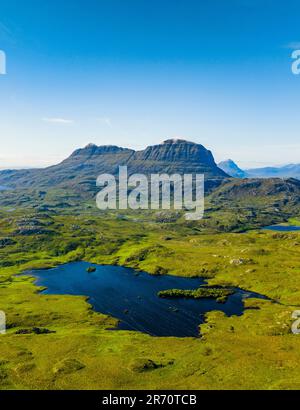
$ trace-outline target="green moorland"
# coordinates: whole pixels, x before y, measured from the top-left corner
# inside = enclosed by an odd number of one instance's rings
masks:
[[[217,301],[222,303],[226,301],[228,296],[234,293],[234,291],[223,287],[219,288],[213,287],[202,287],[195,290],[170,289],[158,292],[158,296],[162,298],[189,298],[193,299],[208,298],[213,298]]]
[[[186,223],[181,215],[160,213],[153,214],[134,212],[126,214],[96,212],[90,204],[84,209],[69,206],[63,201],[51,207],[32,206],[32,196],[27,194],[13,210],[10,202],[2,203],[0,214],[0,309],[6,312],[8,329],[6,335],[0,335],[0,389],[242,389],[285,389],[300,388],[300,336],[291,332],[292,312],[300,308],[300,232],[283,233],[255,230],[247,212],[208,210],[206,218],[198,223]],[[77,259],[102,264],[117,264],[147,271],[152,274],[165,274],[206,277],[210,286],[239,287],[266,295],[270,300],[251,299],[245,300],[246,310],[242,316],[226,317],[221,311],[207,314],[205,324],[200,325],[200,338],[153,337],[138,332],[110,330],[118,323],[115,319],[93,311],[84,297],[46,295],[40,294],[31,277],[17,275],[30,269],[51,267]],[[271,210],[268,222],[277,222],[276,211]],[[243,233],[245,224],[254,230]],[[286,218],[293,217],[288,210]],[[30,203],[26,208],[21,205]]]

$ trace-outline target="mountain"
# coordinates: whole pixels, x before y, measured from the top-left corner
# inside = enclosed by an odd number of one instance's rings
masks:
[[[233,160],[229,159],[219,163],[218,166],[220,168],[226,173],[231,176],[237,178],[244,178],[247,176],[246,172],[239,168],[238,166]]]
[[[119,166],[127,165],[129,175],[135,173],[142,173],[148,175],[152,173],[200,173],[205,175],[206,183],[206,189],[211,189],[218,186],[229,177],[224,171],[217,167],[211,152],[202,145],[178,139],[165,140],[162,144],[150,146],[140,151],[114,146],[99,146],[90,144],[83,148],[75,151],[66,159],[59,164],[42,169],[8,170],[0,172],[0,185],[15,188],[36,188],[40,189],[57,188],[75,188],[88,191],[94,191],[96,187],[95,182],[98,175],[102,173],[117,175]]]
[[[220,168],[226,173],[232,177],[237,178],[293,178],[300,179],[300,164],[290,164],[285,166],[279,167],[268,167],[258,168],[243,170],[237,166],[237,164],[233,160],[229,159],[219,163],[218,166]]]
[[[285,166],[279,167],[268,167],[253,169],[249,169],[245,171],[247,176],[249,177],[268,178],[278,177],[279,178],[295,178],[300,179],[300,164],[290,164]]]
[[[134,151],[114,146],[97,146],[93,144],[89,144],[85,148],[74,151],[71,156],[64,160],[60,164],[41,169],[11,170],[7,170],[0,172],[1,185],[13,188],[41,188],[45,189],[55,187],[68,188],[91,182],[95,185],[95,180],[99,174],[108,172],[114,174],[117,172],[119,164],[124,166]]]

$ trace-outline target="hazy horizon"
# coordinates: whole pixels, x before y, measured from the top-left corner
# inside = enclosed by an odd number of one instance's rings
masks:
[[[244,163],[231,157],[220,159],[216,158],[213,151],[212,151],[216,164],[219,164],[221,161],[232,160],[242,169],[246,170],[247,169],[251,169],[267,167],[280,167],[288,165],[299,164],[297,163],[274,163],[261,165],[261,163],[253,161],[245,162]],[[31,165],[25,164],[23,165],[21,164],[9,167],[4,167],[0,166],[0,170],[4,170],[13,169],[17,170],[22,169],[43,168],[59,164],[62,161],[71,155],[76,149],[80,148],[84,148],[87,144],[81,147],[77,147],[72,151],[65,157],[57,158],[57,162],[51,162],[47,163],[42,160],[40,164]],[[124,148],[133,149],[137,151],[140,150],[130,146],[121,146]],[[158,142],[150,145],[162,144],[164,140]],[[102,144],[105,145],[116,145],[114,144]],[[186,141],[195,142],[190,140],[187,139]],[[148,146],[144,146],[144,147],[140,149],[144,149]],[[210,149],[207,145],[205,148]],[[249,166],[245,166],[248,162]],[[177,138],[183,138],[182,136]],[[1,163],[1,157],[0,159],[0,165]]]

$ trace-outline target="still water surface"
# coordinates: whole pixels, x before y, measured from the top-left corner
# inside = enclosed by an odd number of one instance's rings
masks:
[[[227,315],[242,315],[244,310],[243,299],[249,297],[261,297],[260,295],[235,288],[235,293],[228,298],[226,303],[218,303],[213,299],[161,299],[156,295],[160,290],[173,289],[195,289],[206,283],[202,278],[187,278],[167,275],[157,276],[150,275],[144,272],[138,272],[132,269],[118,266],[97,265],[84,262],[73,262],[51,269],[30,271],[31,276],[36,277],[36,284],[48,288],[42,293],[53,294],[83,295],[89,297],[89,302],[96,311],[112,316],[120,320],[118,329],[139,331],[156,336],[172,336],[183,337],[199,335],[198,325],[203,323],[205,313],[214,310],[221,310]],[[90,266],[94,266],[97,270],[91,274],[85,270]]]

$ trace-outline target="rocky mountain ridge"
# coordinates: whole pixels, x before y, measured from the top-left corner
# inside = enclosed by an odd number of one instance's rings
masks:
[[[56,187],[61,188],[79,187],[86,190],[94,189],[97,176],[102,173],[107,173],[118,175],[119,166],[128,166],[128,174],[139,173],[149,175],[153,173],[166,173],[170,174],[177,173],[200,173],[205,175],[207,189],[219,186],[224,180],[228,179],[228,175],[217,166],[211,152],[202,145],[180,139],[169,139],[160,144],[150,146],[143,150],[137,151],[112,145],[100,146],[89,144],[85,147],[75,151],[66,159],[59,164],[42,169],[8,170],[0,172],[0,185],[15,188],[35,188],[44,189]]]

